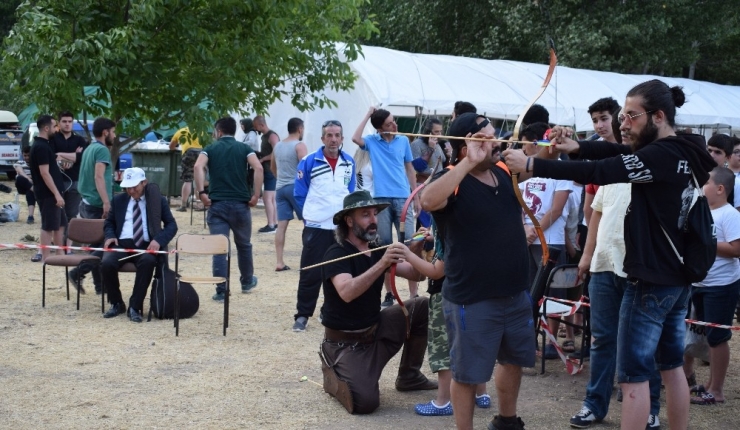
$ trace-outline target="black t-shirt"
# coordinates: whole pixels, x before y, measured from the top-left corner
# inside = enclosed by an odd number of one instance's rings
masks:
[[[364,273],[379,261],[385,253],[385,249],[371,252],[370,256],[360,255],[323,266],[322,271],[324,298],[324,303],[322,307],[322,324],[329,328],[337,330],[357,330],[367,328],[379,321],[380,313],[380,305],[383,286],[384,276],[380,275],[364,293],[347,304],[339,295],[330,278],[342,273],[348,273],[355,277]],[[355,246],[345,240],[341,245],[337,243],[333,244],[324,255],[324,261],[342,257],[360,252]]]
[[[260,149],[258,154],[259,158],[263,158],[273,153],[273,147],[270,142],[270,138],[272,134],[278,135],[274,131],[270,130],[261,136],[261,144]],[[270,170],[270,161],[266,161],[262,163],[263,169]]]
[[[450,302],[463,305],[470,304],[493,298],[512,296],[528,288],[528,257],[527,244],[522,219],[522,210],[515,196],[510,176],[499,166],[491,169],[500,184],[495,188],[481,182],[470,174],[465,176],[454,194],[450,196],[446,207],[433,213],[440,232],[444,231],[445,280],[442,289],[443,297]],[[449,170],[444,170],[435,176],[440,176]]]
[[[46,139],[36,136],[30,151],[30,159],[29,166],[31,171],[31,175],[34,180],[34,192],[37,199],[53,198],[54,194],[47,186],[42,177],[40,171],[39,166],[44,165],[48,165],[50,174],[59,192],[63,192],[63,180],[61,171],[56,161],[56,155],[49,141]]]
[[[50,144],[55,153],[75,153],[79,147],[84,150],[88,145],[87,141],[82,136],[72,133],[68,139],[61,133],[55,133],[52,137]],[[64,172],[65,174],[69,176],[72,181],[78,181],[80,168],[80,164],[82,156],[82,152],[76,153],[76,160],[73,166]]]

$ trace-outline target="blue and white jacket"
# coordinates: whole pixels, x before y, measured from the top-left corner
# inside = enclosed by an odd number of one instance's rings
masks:
[[[302,210],[305,226],[329,230],[334,230],[333,218],[334,214],[342,209],[344,197],[356,189],[355,160],[344,151],[340,152],[334,172],[323,154],[323,146],[316,151],[305,156],[298,164],[294,190],[294,196],[298,205]]]

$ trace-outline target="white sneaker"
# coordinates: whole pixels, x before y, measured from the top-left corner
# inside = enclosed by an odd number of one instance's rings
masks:
[[[582,409],[575,415],[570,419],[570,423],[571,427],[576,428],[586,428],[590,427],[592,423],[600,421],[596,417],[590,409],[586,406],[582,406]]]
[[[660,429],[660,425],[659,416],[650,414],[648,420],[646,427],[646,430],[655,429]]]

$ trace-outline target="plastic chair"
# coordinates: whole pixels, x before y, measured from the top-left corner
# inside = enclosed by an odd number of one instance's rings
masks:
[[[538,310],[537,323],[538,331],[542,336],[542,344],[541,373],[545,372],[545,363],[544,352],[548,339],[544,330],[540,330],[541,322],[540,318],[544,315],[548,318],[557,320],[561,323],[582,330],[581,351],[585,351],[590,345],[590,306],[582,306],[575,312],[582,315],[582,324],[576,324],[563,319],[570,311],[573,305],[559,302],[550,298],[543,300]],[[566,295],[568,301],[577,301],[581,299],[585,284],[584,280],[578,277],[578,267],[575,263],[555,266],[550,273],[547,282],[544,296],[548,295],[553,289],[568,290]],[[582,353],[578,365],[582,364],[585,358]],[[557,336],[557,332],[552,334]]]
[[[230,298],[230,268],[231,250],[229,236],[221,235],[204,235],[184,234],[177,237],[175,260],[175,271],[177,275],[177,282],[174,323],[176,330],[176,336],[179,336],[180,282],[185,282],[193,284],[212,284],[225,283],[226,287],[224,305],[223,330],[224,337],[228,326],[229,296]],[[181,254],[216,255],[226,255],[227,261],[227,277],[207,277],[181,276],[179,270],[179,258]]]
[[[90,219],[74,218],[70,220],[68,228],[64,238],[64,244],[69,239],[75,242],[89,244],[102,243],[104,240],[104,219]],[[65,267],[65,275],[67,294],[67,300],[70,300],[69,283],[69,267],[75,267],[84,262],[100,265],[101,259],[100,257],[87,254],[73,254],[69,255],[55,255],[49,256],[43,264],[42,297],[42,307],[45,307],[45,290],[46,274],[45,269],[47,265]],[[77,311],[80,307],[80,291],[78,288],[77,295]],[[78,271],[78,284],[80,281]]]

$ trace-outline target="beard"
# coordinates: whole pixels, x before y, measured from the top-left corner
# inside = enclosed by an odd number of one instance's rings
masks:
[[[658,134],[658,129],[653,122],[651,117],[648,115],[647,123],[643,129],[636,135],[630,134],[631,145],[633,149],[633,152],[639,150],[643,148],[650,143],[657,140]]]
[[[377,228],[377,224],[370,224],[367,228],[363,229],[358,225],[356,224],[352,226],[352,231],[355,236],[360,239],[367,242],[374,242],[377,240],[378,236]],[[370,234],[370,230],[374,230],[374,232]]]
[[[105,137],[105,145],[108,147],[112,147],[114,144],[114,138],[113,138],[109,135]]]

